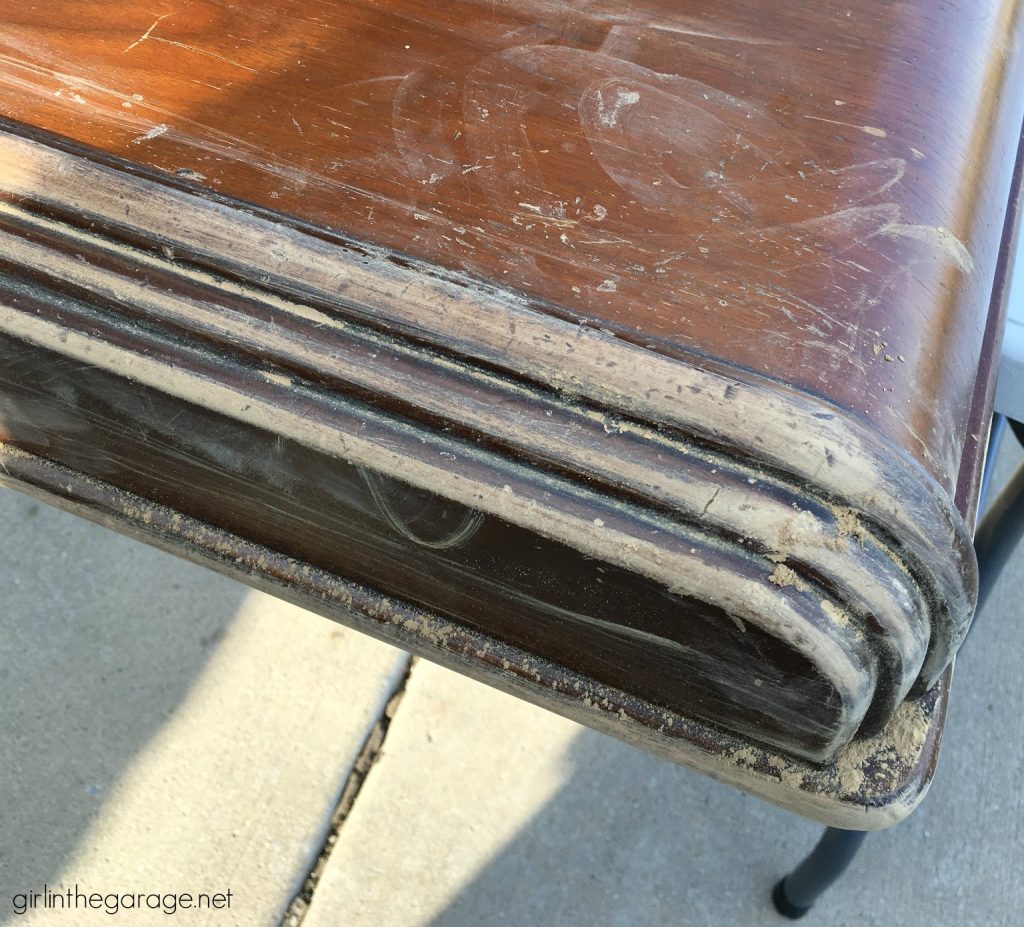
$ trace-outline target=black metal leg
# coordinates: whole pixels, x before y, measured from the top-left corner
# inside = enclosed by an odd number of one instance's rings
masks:
[[[987,453],[979,493],[978,509],[979,517],[984,514],[986,507],[987,495],[990,488],[1002,439],[1009,423],[1007,418],[1000,413],[994,414],[989,436]]]
[[[1024,447],[1024,422],[1008,419],[1009,426],[1016,436],[1019,443]]]
[[[985,512],[984,503],[994,467],[995,456],[1003,430],[1008,424],[1024,447],[1024,423],[1005,420],[999,415],[994,423],[983,480],[979,508],[985,513],[975,535],[975,546],[979,563],[980,585],[978,606],[980,610],[1007,560],[1024,534],[1024,465],[1020,468],[1000,495]],[[866,832],[827,828],[815,848],[794,870],[775,885],[772,896],[776,910],[785,917],[795,919],[803,917],[818,899],[845,871],[856,855],[866,836]]]
[[[777,883],[773,891],[772,898],[777,911],[787,918],[798,919],[807,913],[820,895],[824,892],[841,876],[855,856],[865,837],[867,832],[827,828],[818,843],[808,856],[792,872]]]
[[[990,432],[988,451],[979,494],[978,515],[974,545],[979,567],[979,591],[975,617],[968,634],[973,633],[977,623],[977,618],[1004,565],[1024,531],[1024,467],[1015,475],[995,502],[986,505],[1003,433],[1010,429],[1024,448],[1024,424],[996,413]]]
[[[1002,569],[1024,534],[1024,465],[1022,465],[999,496],[994,500],[982,520],[974,537],[979,567],[979,583],[978,612],[982,608]]]

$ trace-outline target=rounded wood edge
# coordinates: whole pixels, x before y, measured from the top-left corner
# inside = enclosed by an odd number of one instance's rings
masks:
[[[923,799],[935,769],[943,729],[951,669],[921,699],[903,704],[890,724],[873,737],[855,741],[828,764],[816,765],[775,751],[616,690],[499,641],[284,556],[269,549],[19,449],[0,442],[0,483],[11,487],[216,570],[269,593],[497,687],[526,700],[811,819],[833,826],[865,830],[884,829],[904,819]]]
[[[107,230],[123,225],[123,197],[134,196],[130,230],[137,244],[148,237],[152,250],[179,249],[176,260],[197,260],[222,271],[256,279],[271,292],[332,302],[340,311],[414,338],[433,340],[468,363],[489,363],[513,376],[678,435],[722,448],[740,464],[761,470],[832,511],[834,518],[852,520],[892,561],[887,582],[905,586],[910,599],[920,599],[926,616],[928,647],[918,679],[918,690],[926,690],[949,662],[963,638],[973,611],[977,574],[968,533],[949,496],[916,460],[884,441],[856,417],[817,398],[751,374],[701,359],[699,365],[621,340],[608,332],[569,322],[554,309],[457,274],[325,232],[316,234],[283,217],[205,193],[200,197],[178,179],[141,171],[31,130],[9,124],[0,137],[0,162],[6,166],[3,185],[16,194],[58,202],[65,193],[84,219],[101,218]],[[813,584],[820,569],[811,562],[801,578]],[[46,190],[32,179],[48,165]],[[855,574],[845,585],[854,594],[858,586]],[[890,686],[901,698],[910,685]],[[611,374],[606,361],[613,355],[618,360]],[[238,255],[260,255],[247,265]],[[482,312],[487,324],[470,324]]]

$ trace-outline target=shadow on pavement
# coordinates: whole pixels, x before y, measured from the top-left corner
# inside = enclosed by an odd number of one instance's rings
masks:
[[[0,542],[0,584],[4,590],[4,607],[0,617],[0,905],[0,923],[8,922],[12,895],[57,884],[67,861],[101,811],[120,776],[185,698],[249,590],[199,568],[6,490],[0,492],[0,519],[6,528]]]

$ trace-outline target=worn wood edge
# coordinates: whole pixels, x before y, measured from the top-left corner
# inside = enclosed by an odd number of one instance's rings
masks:
[[[501,459],[473,447],[360,407],[353,408],[334,395],[302,389],[301,384],[228,362],[222,356],[204,358],[180,344],[150,338],[134,345],[114,344],[125,332],[86,332],[72,326],[68,304],[51,295],[19,311],[9,300],[0,299],[0,329],[22,340],[135,383],[149,386],[186,403],[209,408],[326,455],[387,475],[570,546],[594,558],[622,566],[677,593],[707,602],[787,643],[831,682],[843,705],[843,720],[819,756],[825,758],[856,734],[877,681],[877,666],[869,657],[856,629],[825,609],[812,607],[798,589],[773,584],[767,575],[750,575],[742,550],[724,550],[714,540],[570,481]],[[55,307],[62,309],[60,322],[47,317]],[[736,562],[723,564],[723,555]]]
[[[126,201],[132,200],[131,234],[149,236],[152,250],[178,249],[177,263],[207,263],[222,272],[235,272],[293,297],[324,300],[367,323],[384,324],[407,336],[436,340],[437,334],[424,327],[423,317],[459,346],[463,357],[481,356],[507,368],[511,357],[515,375],[554,387],[562,393],[655,423],[663,416],[679,431],[727,448],[754,467],[766,467],[805,494],[814,493],[841,518],[848,514],[921,586],[933,633],[920,682],[926,688],[959,644],[972,612],[975,581],[973,555],[960,519],[943,490],[910,457],[879,443],[858,421],[816,399],[763,382],[745,383],[736,377],[697,368],[552,316],[518,296],[368,246],[316,237],[238,205],[188,193],[172,182],[165,184],[74,155],[51,145],[8,134],[0,136],[0,163],[8,193],[71,208],[111,230],[120,223]],[[634,383],[665,383],[667,377],[693,408],[657,406],[634,394]],[[254,272],[255,260],[241,267],[232,254],[245,249],[265,263],[269,254],[279,263],[272,274]],[[552,332],[574,341],[570,355],[539,356],[538,345],[561,342]],[[629,367],[624,390],[608,384],[607,356],[618,357],[616,371]],[[499,320],[500,337],[473,320],[477,311]],[[756,447],[745,441],[749,420],[761,423]],[[948,538],[953,558],[935,558],[929,553]],[[33,177],[46,174],[45,190]],[[887,493],[886,482],[895,480],[895,489]],[[806,440],[794,445],[793,433]],[[867,588],[856,581],[849,589]]]
[[[958,475],[955,497],[968,525],[974,526],[979,516],[978,507],[981,488],[981,479],[989,447],[989,436],[996,393],[1001,352],[1007,321],[1016,254],[1021,243],[1022,201],[1024,194],[1024,125],[1021,126],[1003,229],[995,266],[995,279],[987,321],[983,338],[982,367],[972,403],[967,432],[973,442],[973,454],[966,455]]]
[[[856,742],[823,767],[765,748],[759,744],[664,709],[396,599],[378,593],[53,462],[0,442],[0,485],[4,485],[192,561],[306,609],[496,687],[547,709],[825,825],[862,830],[881,830],[902,821],[924,798],[936,767],[952,671],[951,666],[921,700],[902,704],[895,719],[877,736]]]
[[[914,458],[887,443],[860,419],[815,397],[745,371],[696,358],[701,366],[657,353],[658,345],[632,345],[605,331],[566,321],[556,309],[455,273],[323,230],[314,235],[284,217],[204,191],[200,198],[187,185],[46,135],[45,144],[28,138],[35,131],[6,122],[7,134],[0,133],[0,157],[6,188],[21,195],[67,205],[115,230],[121,224],[126,200],[132,199],[131,235],[148,236],[154,248],[175,247],[183,257],[304,298],[316,297],[363,321],[436,344],[440,340],[466,358],[482,360],[514,374],[653,423],[661,423],[727,447],[741,457],[769,467],[828,502],[855,511],[868,531],[907,565],[927,593],[934,631],[920,682],[926,688],[937,677],[965,636],[976,596],[976,567],[969,534],[948,493]],[[935,546],[950,550],[952,557],[934,558]],[[33,179],[46,173],[45,190]],[[760,423],[752,437],[749,422]]]
[[[530,458],[601,486],[613,495],[626,488],[644,504],[668,505],[671,516],[748,552],[751,543],[762,549],[764,573],[774,585],[816,590],[827,616],[851,620],[865,636],[874,635],[881,678],[871,709],[873,719],[888,717],[919,676],[930,629],[923,597],[909,575],[883,551],[850,511],[817,505],[774,476],[731,461],[726,455],[688,444],[637,422],[628,422],[528,386],[392,340],[375,337],[306,306],[173,264],[169,259],[128,248],[0,204],[0,224],[16,222],[12,231],[0,230],[1,262],[29,274],[42,267],[49,281],[87,292],[90,304],[116,315],[135,312],[148,323],[175,327],[197,343],[214,342],[218,351],[248,349],[264,376],[309,387],[311,381],[356,385],[363,391],[412,405],[447,423],[473,427],[475,434],[500,439],[518,458]],[[261,324],[237,311],[237,299],[275,313],[275,322]],[[58,236],[66,251],[24,238],[41,230]],[[121,274],[91,263],[101,256],[119,259],[132,270]],[[182,283],[204,287],[204,299],[174,293]],[[451,391],[452,378],[471,382],[479,395]],[[399,375],[395,359],[409,363],[409,376]],[[134,270],[143,272],[144,283],[130,278]],[[307,336],[310,325],[315,325],[316,340]],[[530,412],[515,414],[514,404]]]

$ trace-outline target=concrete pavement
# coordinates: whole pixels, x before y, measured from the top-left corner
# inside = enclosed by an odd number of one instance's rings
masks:
[[[104,894],[113,892],[233,894],[230,908],[174,915],[186,923],[251,926],[278,922],[317,856],[339,793],[361,744],[408,665],[405,654],[164,554],[9,492],[0,495],[0,517],[7,528],[0,544],[4,606],[0,619],[0,924],[62,925],[175,923],[159,909],[126,912],[35,910],[17,917],[13,898],[51,886]]]

